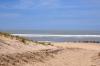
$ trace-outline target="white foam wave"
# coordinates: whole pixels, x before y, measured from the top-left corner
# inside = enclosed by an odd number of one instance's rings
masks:
[[[12,35],[25,37],[100,37],[100,35],[57,35],[45,34],[12,34]]]

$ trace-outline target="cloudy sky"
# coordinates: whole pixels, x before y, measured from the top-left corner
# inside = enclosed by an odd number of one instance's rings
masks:
[[[49,30],[99,30],[100,28],[100,0],[0,0],[0,29],[41,29],[46,30],[44,29]]]

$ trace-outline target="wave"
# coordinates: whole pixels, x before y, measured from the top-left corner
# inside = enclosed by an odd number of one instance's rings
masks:
[[[59,35],[55,34],[57,35],[53,34],[10,34],[16,36],[29,37],[79,37],[77,38],[82,37],[100,37],[100,35]]]

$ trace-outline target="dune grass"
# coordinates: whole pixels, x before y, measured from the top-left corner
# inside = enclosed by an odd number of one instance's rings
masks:
[[[33,41],[37,44],[45,45],[49,45],[53,46],[54,45],[50,42],[45,42],[37,41]]]
[[[26,41],[31,41],[31,42],[33,41],[26,38],[18,36],[11,35],[10,33],[0,32],[0,36],[2,36],[13,39],[14,38],[17,40],[22,41],[20,42],[26,43]]]
[[[35,41],[28,39],[24,37],[16,36],[9,34],[11,33],[0,32],[0,36],[3,36],[11,39],[15,39],[20,41],[21,42],[25,44],[27,44],[27,42],[32,42],[37,44],[46,45],[51,45],[51,46],[53,45],[49,42],[43,42]]]

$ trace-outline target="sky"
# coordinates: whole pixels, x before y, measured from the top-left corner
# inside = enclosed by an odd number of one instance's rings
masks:
[[[0,29],[4,30],[11,29],[30,29],[35,30],[33,29],[46,30],[99,30],[100,26],[100,0],[0,0]]]

